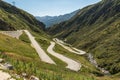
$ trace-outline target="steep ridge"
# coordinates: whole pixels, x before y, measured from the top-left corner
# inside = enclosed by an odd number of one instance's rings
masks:
[[[88,6],[80,10],[77,15],[76,15],[71,19],[68,21],[63,22],[59,24],[54,25],[54,26],[49,28],[48,31],[48,33],[64,40],[68,43],[73,45],[80,49],[84,50],[88,52],[93,53],[94,57],[96,58],[97,62],[100,67],[104,67],[105,69],[110,71],[110,73],[115,74],[120,72],[120,58],[117,56],[120,56],[120,47],[119,49],[120,43],[120,1],[118,0],[103,0],[98,3]]]
[[[1,1],[0,2],[0,30],[11,30],[26,29],[31,29],[35,31],[37,31],[44,30],[45,26],[42,22],[39,22],[38,19],[37,21],[35,17],[28,13],[20,9],[16,8],[16,7],[9,4],[5,2]]]

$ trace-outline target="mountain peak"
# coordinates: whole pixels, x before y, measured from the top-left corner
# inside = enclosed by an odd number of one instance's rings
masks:
[[[55,24],[57,24],[64,21],[68,20],[76,14],[79,10],[77,10],[75,11],[64,15],[54,16],[49,16],[39,17],[37,16],[36,18],[41,21],[45,24],[46,24],[46,27],[49,27]]]

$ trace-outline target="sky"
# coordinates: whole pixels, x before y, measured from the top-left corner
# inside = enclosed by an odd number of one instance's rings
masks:
[[[80,9],[88,5],[90,5],[98,2],[101,0],[4,0],[7,2],[11,4],[13,3],[11,2],[15,2],[15,6],[24,10],[30,13],[35,16],[48,16],[46,15],[51,16],[56,16],[61,15],[72,12],[76,10]]]

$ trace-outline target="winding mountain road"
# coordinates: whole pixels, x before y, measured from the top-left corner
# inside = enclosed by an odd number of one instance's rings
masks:
[[[52,55],[56,57],[64,62],[65,62],[69,65],[65,68],[69,68],[71,70],[75,71],[79,71],[81,67],[81,64],[73,60],[62,55],[54,51],[53,52],[54,45],[55,47],[55,42],[52,42],[51,40],[51,44],[48,48],[47,51]]]
[[[0,33],[11,37],[19,39],[20,35],[23,33],[22,30],[19,30],[15,31],[0,31]]]
[[[24,31],[28,36],[33,46],[37,52],[41,60],[41,61],[52,64],[56,64],[45,52],[37,42],[35,39],[28,30],[24,30]]]
[[[51,45],[48,47],[47,51],[52,55],[56,57],[62,61],[68,64],[66,67],[66,68],[70,68],[68,69],[75,71],[79,71],[82,65],[79,63],[73,60],[58,53],[54,51],[53,52],[54,45],[55,47],[55,42],[57,43],[67,50],[77,54],[83,54],[78,51],[81,51],[75,48],[71,49],[71,47],[66,46],[63,44],[65,43],[60,40],[56,39],[53,40],[56,41],[54,42],[51,41]],[[11,31],[7,32],[9,31],[5,32],[0,32],[7,35],[8,35],[12,37],[16,37],[18,39],[20,35],[21,35],[23,31],[27,34],[30,40],[32,45],[35,49],[39,56],[41,60],[41,61],[51,64],[55,64],[56,66],[56,64],[46,53],[37,42],[30,32],[27,30],[17,30],[19,31],[15,31],[13,32]],[[15,32],[17,33],[14,33]]]
[[[58,44],[67,50],[71,52],[76,54],[81,55],[85,54],[86,52],[73,47],[69,47],[63,44],[67,44],[62,41],[56,38],[52,39]]]

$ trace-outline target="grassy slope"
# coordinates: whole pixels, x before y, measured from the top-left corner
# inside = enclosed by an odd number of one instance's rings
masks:
[[[1,49],[1,51],[6,51],[6,52],[13,52],[13,53],[16,53],[22,56],[28,56],[28,57],[36,57],[37,55],[35,55],[36,53],[34,49],[30,47],[30,45],[27,44],[25,44],[22,42],[20,40],[14,39],[7,36],[0,34],[0,49]],[[33,53],[32,55],[31,53]],[[24,46],[24,47],[23,47]],[[30,51],[29,50],[30,50]],[[31,54],[31,55],[30,54]]]
[[[30,46],[30,43],[28,38],[26,34],[24,33],[20,36],[20,40],[13,38],[0,34],[0,51],[1,51],[4,53],[0,55],[0,57],[5,58],[7,62],[11,62],[14,67],[14,71],[11,71],[11,73],[15,73],[22,74],[20,73],[25,72],[28,74],[28,78],[31,75],[35,75],[39,77],[40,79],[47,80],[81,80],[85,79],[86,80],[94,80],[98,79],[93,75],[92,76],[92,72],[96,72],[97,70],[84,58],[80,56],[75,55],[72,53],[70,53],[58,45],[56,45],[55,51],[58,52],[59,52],[64,55],[74,59],[81,62],[86,66],[90,67],[91,68],[82,67],[81,71],[77,72],[72,71],[65,68],[66,64],[58,59],[50,55],[49,56],[58,64],[56,65],[47,64],[45,63],[40,61],[40,60],[37,54],[34,49]],[[38,34],[34,33],[35,36],[36,34],[36,39],[40,44],[45,51],[50,44],[50,39],[46,39],[46,38],[42,36],[38,36]],[[99,79],[103,78],[103,80],[111,80],[107,77],[100,77],[102,78],[97,78]],[[12,47],[9,46],[13,45],[12,46]],[[27,38],[27,42],[26,40]],[[17,47],[16,45],[17,43]],[[63,54],[64,53],[66,54]]]
[[[23,72],[25,72],[29,75],[28,76],[32,75],[36,75],[37,76],[41,79],[54,80],[61,80],[62,77],[61,74],[57,73],[59,74],[56,74],[56,69],[58,70],[56,66],[55,65],[47,64],[43,62],[41,62],[39,57],[36,52],[30,45],[30,44],[16,39],[14,38],[13,38],[0,34],[0,50],[2,53],[0,56],[1,57],[6,59],[6,61],[10,62],[15,68],[14,72],[20,74]],[[22,40],[27,38],[27,35],[26,38],[24,34],[20,37],[22,37]]]
[[[39,77],[40,79],[53,80],[65,80],[63,79],[67,80],[71,79],[71,78],[76,80],[77,79],[81,79],[79,80],[85,79],[89,79],[93,80],[92,77],[88,76],[88,77],[83,76],[83,74],[79,74],[77,73],[64,68],[64,65],[67,65],[61,61],[57,59],[52,56],[50,56],[54,59],[52,60],[55,60],[58,65],[53,65],[47,64],[43,62],[41,62],[37,54],[34,49],[30,46],[30,42],[29,44],[27,40],[27,44],[26,41],[23,39],[28,39],[28,37],[24,34],[19,38],[22,40],[18,40],[14,38],[13,38],[0,34],[0,50],[2,53],[0,56],[1,57],[5,59],[7,60],[5,61],[12,63],[12,64],[14,67],[14,71],[10,72],[12,73],[16,73],[21,74],[22,72],[26,72],[28,74],[28,78],[31,75],[35,75]],[[41,43],[46,44],[44,41]],[[73,76],[74,74],[74,78]],[[23,42],[24,41],[26,42]]]
[[[117,56],[120,56],[120,51],[119,47],[120,43],[120,1],[118,0],[102,0],[102,1],[96,4],[88,6],[82,9],[81,10],[79,13],[70,20],[59,24],[52,27],[53,28],[48,29],[49,33],[55,35],[55,37],[58,37],[62,39],[67,39],[67,42],[75,46],[88,52],[93,53],[96,59],[99,64],[99,66],[104,67],[109,70],[112,74],[115,74],[120,72],[120,58]]]

